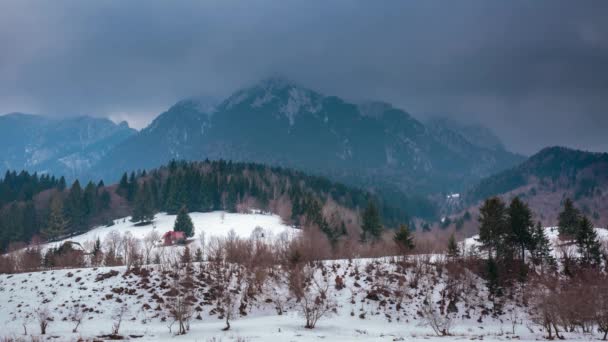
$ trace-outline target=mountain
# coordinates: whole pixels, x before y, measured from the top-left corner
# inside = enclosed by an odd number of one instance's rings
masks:
[[[360,104],[351,103],[335,96],[327,96],[281,78],[271,78],[237,91],[215,107],[203,106],[195,99],[180,101],[158,117],[147,127],[112,150],[94,167],[104,177],[113,176],[125,170],[155,167],[171,159],[203,160],[207,158],[262,162],[268,164],[292,167],[327,176],[352,184],[426,193],[457,190],[484,177],[517,164],[523,158],[510,152],[474,145],[456,132],[437,133],[404,111],[385,103],[375,102]]]
[[[567,197],[571,198],[584,212],[594,220],[596,225],[608,224],[605,219],[608,215],[608,153],[593,153],[561,147],[548,147],[535,154],[520,165],[484,179],[466,193],[466,200],[468,204],[473,205],[488,197],[498,195],[507,198],[518,196],[527,201],[530,205],[539,215],[538,219],[543,219],[545,224],[556,224],[557,213],[560,209],[562,201]]]
[[[447,117],[436,117],[428,120],[427,125],[437,133],[435,134],[441,134],[445,131],[449,131],[457,133],[468,142],[476,146],[497,151],[506,151],[506,148],[500,138],[490,129],[480,124],[465,124]]]
[[[95,164],[110,150],[136,132],[124,122],[116,124],[107,119],[82,116],[62,119],[55,119],[37,115],[16,113],[0,116],[0,170],[26,170],[65,176],[69,178],[74,178],[88,172],[91,166]]]

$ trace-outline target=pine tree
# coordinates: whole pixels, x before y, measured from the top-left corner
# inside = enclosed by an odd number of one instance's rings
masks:
[[[375,204],[370,201],[367,207],[362,216],[362,222],[363,220],[362,229],[362,241],[368,241],[370,237],[374,240],[378,240],[382,233],[382,226],[380,216],[377,208]]]
[[[61,237],[65,235],[67,231],[68,221],[64,218],[63,209],[63,205],[61,200],[59,196],[55,196],[51,201],[50,206],[50,211],[46,226],[43,230],[42,234],[44,238],[48,240],[52,240],[56,238]]]
[[[84,215],[87,217],[93,216],[97,211],[97,189],[95,185],[90,181],[85,188],[83,198]]]
[[[558,222],[559,234],[563,236],[570,237],[575,237],[578,229],[581,218],[581,213],[574,205],[570,198],[566,198],[563,209],[560,213],[558,217]]]
[[[136,195],[135,200],[132,217],[131,221],[141,223],[143,224],[148,223],[154,220],[154,210],[152,204],[152,198],[149,186],[146,181],[143,186],[139,187],[138,191]]]
[[[555,259],[551,253],[551,249],[550,242],[543,229],[540,220],[536,225],[534,229],[532,234],[532,238],[534,242],[532,252],[532,261],[537,265],[550,266],[548,267],[552,268],[556,267],[556,263]]]
[[[195,254],[195,261],[198,262],[202,262],[203,260],[203,253],[201,248],[200,247],[196,249]]]
[[[194,236],[194,226],[191,219],[185,206],[182,206],[178,213],[174,226],[173,231],[180,231],[184,232],[187,237],[191,237]]]
[[[584,216],[580,219],[576,236],[576,242],[580,256],[580,261],[583,266],[592,266],[599,265],[601,261],[601,255],[600,244],[597,237],[597,234],[594,229],[592,224],[587,217]]]
[[[116,193],[121,196],[126,197],[127,197],[128,188],[129,188],[128,176],[126,172],[124,172],[120,180],[119,184],[116,190]]]
[[[488,250],[490,259],[494,256],[493,252],[497,251],[504,243],[507,224],[507,219],[505,205],[500,198],[494,197],[486,200],[480,209],[479,224],[480,222],[479,235],[479,240],[483,246],[484,249]]]
[[[85,213],[83,199],[83,192],[78,179],[73,184],[66,199],[65,206],[65,214],[69,222],[69,232],[73,234],[79,232],[85,228]]]
[[[184,264],[188,265],[189,264],[192,262],[192,258],[189,247],[187,246],[186,246],[180,258],[181,263]]]
[[[138,182],[137,180],[134,172],[132,172],[129,178],[128,184],[127,187],[127,199],[129,202],[133,202],[137,193],[138,193]]]
[[[64,177],[65,176],[61,176],[61,177],[58,184],[58,189],[61,193],[62,192],[65,190],[66,186],[66,181]]]
[[[399,229],[394,235],[393,239],[402,253],[405,253],[415,248],[414,239],[408,226],[404,224],[401,224]]]
[[[459,257],[460,255],[460,251],[454,235],[452,232],[448,241],[447,252],[447,257],[451,259],[455,259]]]
[[[531,230],[533,226],[531,211],[526,203],[522,202],[518,197],[515,197],[510,204],[507,210],[508,215],[509,237],[509,242],[518,248],[519,248],[522,262],[525,262],[525,251],[530,250],[533,246],[533,242]]]

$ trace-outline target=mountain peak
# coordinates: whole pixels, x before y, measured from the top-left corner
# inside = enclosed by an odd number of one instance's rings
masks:
[[[223,102],[221,106],[225,109],[230,110],[244,105],[249,110],[257,111],[266,108],[275,113],[280,115],[284,115],[288,120],[290,125],[294,125],[296,116],[305,113],[317,114],[322,108],[323,95],[302,86],[286,78],[275,76],[260,81],[252,86],[241,89],[236,92]]]

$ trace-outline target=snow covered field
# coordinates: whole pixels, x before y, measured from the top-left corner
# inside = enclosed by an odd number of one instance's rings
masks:
[[[305,329],[301,306],[289,292],[287,274],[290,269],[278,268],[269,272],[264,283],[253,296],[242,302],[247,288],[245,283],[238,285],[241,306],[232,320],[230,330],[223,331],[225,323],[213,291],[215,284],[211,263],[194,263],[192,274],[195,284],[196,311],[186,335],[176,335],[175,324],[169,331],[170,320],[165,303],[171,300],[173,277],[167,266],[147,266],[143,272],[128,272],[124,266],[57,270],[0,276],[0,338],[19,339],[27,335],[40,336],[35,312],[47,308],[52,318],[45,339],[57,341],[100,340],[100,336],[110,334],[120,308],[127,307],[119,334],[134,341],[432,341],[484,340],[489,341],[503,341],[512,340],[529,341],[544,340],[545,333],[529,317],[528,308],[516,302],[506,301],[500,315],[493,315],[485,281],[467,270],[459,280],[461,291],[452,316],[451,337],[437,337],[422,313],[430,302],[435,309],[447,307],[445,293],[448,282],[445,270],[440,271],[430,262],[440,256],[410,256],[411,267],[401,270],[392,258],[325,261],[313,271],[330,287],[329,296],[336,309],[320,320],[314,329]],[[203,231],[207,237],[226,236],[231,230],[241,237],[249,237],[256,228],[261,227],[269,237],[284,234],[297,234],[297,230],[282,223],[278,216],[262,214],[191,213],[197,236]],[[141,239],[153,229],[161,234],[172,229],[175,215],[158,214],[153,225],[135,227],[127,218],[116,220],[112,227],[98,227],[85,234],[69,239],[83,243],[103,238],[114,229],[122,234],[127,231]],[[599,340],[601,334],[563,333],[566,339],[582,341]],[[82,323],[74,333],[74,306],[82,315]],[[557,228],[545,228],[554,248],[557,241]],[[478,244],[473,237],[461,243],[468,248]],[[597,229],[600,239],[608,240],[608,230]],[[344,285],[338,289],[338,278],[342,279]]]
[[[277,298],[276,293],[286,293],[280,288],[266,288],[257,303],[251,307],[247,316],[235,317],[228,332],[222,331],[224,323],[213,310],[213,306],[204,306],[200,320],[192,319],[189,334],[178,336],[169,332],[169,322],[163,320],[154,296],[162,293],[162,275],[156,271],[152,273],[148,290],[141,287],[142,277],[134,274],[124,275],[125,267],[63,270],[0,276],[0,323],[3,327],[0,336],[16,338],[24,335],[24,323],[28,333],[36,336],[39,332],[35,318],[24,318],[40,307],[48,307],[53,318],[48,328],[47,337],[59,341],[75,341],[80,338],[89,339],[110,333],[117,309],[126,304],[128,309],[119,333],[136,341],[381,341],[434,341],[471,340],[502,341],[514,339],[528,341],[542,340],[543,332],[526,319],[526,314],[517,306],[507,307],[513,314],[494,317],[483,313],[488,306],[485,289],[478,279],[473,279],[477,295],[459,304],[451,337],[436,337],[431,328],[425,325],[419,313],[425,298],[421,293],[431,290],[433,301],[438,301],[443,284],[431,282],[436,275],[422,279],[420,289],[404,288],[404,301],[401,309],[397,308],[394,301],[370,296],[377,284],[369,278],[379,278],[378,273],[394,271],[388,262],[379,260],[325,262],[332,281],[337,274],[345,278],[345,288],[330,292],[337,305],[336,313],[320,320],[315,329],[304,329],[304,318],[299,313],[295,302],[286,301],[284,314],[278,315],[273,304],[264,298]],[[78,305],[87,311],[77,333],[71,332],[75,324],[69,320],[72,305]],[[588,341],[599,336],[565,333],[567,339]],[[118,271],[116,275],[96,281],[99,274],[107,274],[113,270]],[[375,264],[372,271],[368,264]],[[356,271],[358,276],[351,276]]]
[[[220,211],[203,213],[197,212],[189,213],[195,228],[194,237],[196,245],[200,233],[204,233],[206,240],[214,236],[219,237],[225,237],[233,230],[237,237],[248,238],[256,228],[262,228],[267,238],[275,238],[282,234],[292,235],[297,233],[297,229],[284,224],[279,216],[271,214],[265,214],[255,211],[249,214],[231,213]],[[154,230],[161,236],[166,232],[172,230],[176,219],[176,215],[168,215],[164,213],[158,213],[151,224],[143,226],[138,226],[131,222],[129,217],[114,220],[114,225],[96,227],[86,233],[66,239],[83,244],[93,242],[98,238],[103,242],[107,234],[113,231],[123,234],[128,231],[137,239],[143,239],[150,231]],[[57,247],[66,240],[62,240],[45,245],[45,247]]]

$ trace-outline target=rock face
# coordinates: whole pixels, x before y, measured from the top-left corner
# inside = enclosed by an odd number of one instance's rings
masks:
[[[238,91],[214,107],[193,99],[180,101],[158,117],[146,128],[112,150],[94,167],[102,177],[114,177],[126,170],[155,167],[172,159],[200,160],[205,158],[260,162],[275,165],[292,167],[328,176],[347,183],[365,186],[387,186],[402,190],[426,193],[458,190],[484,177],[513,166],[524,159],[520,156],[492,146],[484,147],[467,140],[461,133],[446,128],[440,131],[427,127],[404,111],[380,102],[357,104],[347,102],[335,96],[327,96],[280,78],[272,78]]]
[[[53,119],[43,116],[15,113],[0,116],[0,167],[1,171],[10,170],[25,170],[50,173],[58,176],[62,175],[71,178],[85,174],[109,151],[135,133],[125,122],[116,124],[106,118],[78,117],[63,119]]]

